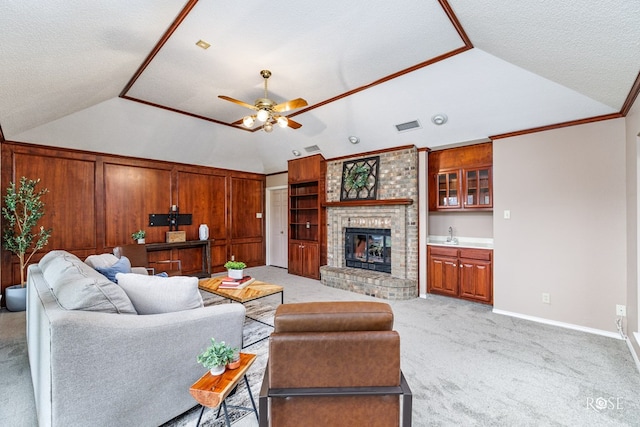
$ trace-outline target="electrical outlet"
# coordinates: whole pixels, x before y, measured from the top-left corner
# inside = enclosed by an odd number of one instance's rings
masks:
[[[548,293],[542,293],[542,302],[546,304],[550,304],[550,294]]]
[[[617,316],[626,317],[626,306],[624,305],[616,305],[616,314]]]

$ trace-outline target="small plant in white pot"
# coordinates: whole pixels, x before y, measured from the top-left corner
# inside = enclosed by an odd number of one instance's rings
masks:
[[[228,272],[228,277],[235,279],[243,279],[243,271],[246,266],[245,262],[237,261],[227,261],[224,265]]]
[[[4,248],[17,255],[20,263],[20,284],[6,288],[6,300],[7,308],[11,311],[23,311],[26,307],[26,269],[31,259],[36,252],[46,246],[53,229],[46,229],[42,226],[38,226],[38,222],[44,215],[44,204],[41,199],[48,192],[46,188],[36,191],[36,187],[40,180],[32,180],[22,176],[17,189],[15,182],[11,182],[6,192],[2,214],[5,222],[2,241]]]
[[[132,239],[136,240],[138,244],[145,244],[145,240],[146,232],[143,230],[141,229],[131,234]]]
[[[197,356],[197,362],[201,364],[206,368],[210,370],[211,375],[221,375],[225,370],[226,365],[233,360],[235,349],[227,345],[224,341],[218,342],[213,338],[211,338],[211,345]]]

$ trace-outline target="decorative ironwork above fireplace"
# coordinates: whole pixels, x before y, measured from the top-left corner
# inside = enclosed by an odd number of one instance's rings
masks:
[[[378,156],[343,162],[343,166],[340,201],[352,200],[375,200],[377,196],[378,177],[379,169],[379,156]]]
[[[348,267],[358,268],[383,272],[391,273],[391,229],[361,228],[346,228],[345,233],[345,265]]]

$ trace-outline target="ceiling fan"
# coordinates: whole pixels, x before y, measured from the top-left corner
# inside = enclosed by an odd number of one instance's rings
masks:
[[[278,104],[274,101],[268,98],[267,81],[271,75],[271,71],[267,70],[263,70],[259,73],[264,79],[264,97],[256,99],[253,105],[244,102],[224,95],[218,95],[219,98],[226,100],[256,111],[256,114],[246,116],[242,119],[232,123],[232,125],[238,125],[243,124],[246,128],[251,128],[257,120],[264,123],[262,127],[265,132],[272,132],[274,123],[282,127],[289,127],[293,129],[299,129],[302,125],[280,114],[295,109],[303,107],[308,105],[307,101],[301,98],[298,98]]]

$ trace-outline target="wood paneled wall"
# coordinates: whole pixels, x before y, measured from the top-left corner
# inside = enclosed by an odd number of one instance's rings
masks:
[[[208,224],[210,238],[215,240],[212,246],[212,272],[223,271],[223,264],[232,256],[252,266],[265,265],[264,207],[266,179],[264,175],[207,167],[125,157],[17,143],[4,142],[1,148],[2,159],[0,184],[3,196],[10,181],[17,181],[22,176],[34,179],[41,178],[40,188],[46,187],[50,192],[43,197],[46,212],[40,224],[54,228],[48,246],[31,260],[36,263],[48,250],[63,249],[75,254],[82,259],[89,255],[111,252],[114,246],[133,242],[130,234],[139,229],[147,230],[146,243],[164,242],[167,226],[149,227],[149,214],[167,214],[171,205],[178,205],[180,213],[192,214],[192,225],[178,227],[186,232],[186,240],[197,240],[199,224]],[[181,259],[185,273],[200,271],[202,263],[201,249],[182,249],[149,253],[150,259]],[[2,248],[1,289],[19,282],[19,269],[17,257]]]

